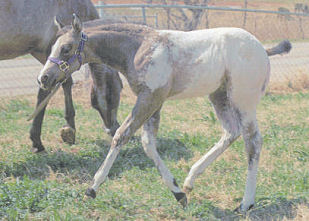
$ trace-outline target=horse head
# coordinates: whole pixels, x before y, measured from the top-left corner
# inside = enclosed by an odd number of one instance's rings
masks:
[[[57,39],[56,43],[52,47],[50,55],[41,72],[38,78],[39,85],[42,89],[49,90],[51,89],[58,83],[64,82],[72,73],[79,69],[84,62],[84,49],[85,43],[87,39],[86,35],[82,33],[82,23],[79,17],[75,14],[73,14],[72,30],[68,31]],[[55,25],[60,28],[63,26],[55,20]]]
[[[58,27],[58,33],[61,33],[51,50],[51,52],[38,78],[38,82],[41,88],[45,90],[51,90],[66,81],[75,71],[79,70],[82,65],[88,62],[86,54],[89,52],[91,53],[91,49],[87,43],[88,37],[82,32],[83,26],[81,19],[75,14],[73,14],[73,20],[71,29],[63,31],[63,25],[55,17],[54,22],[56,27]],[[122,87],[121,79],[119,77],[118,72],[102,65],[102,63],[98,65],[89,65],[96,84],[92,89],[91,96],[91,102],[93,107],[98,110],[104,122],[106,132],[110,135],[114,135],[119,126],[117,119],[117,112],[119,104],[120,94]],[[102,77],[102,72],[106,74]]]

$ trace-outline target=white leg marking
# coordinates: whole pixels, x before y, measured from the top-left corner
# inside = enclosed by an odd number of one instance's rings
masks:
[[[242,129],[242,134],[244,138],[246,149],[248,160],[248,168],[246,186],[244,195],[241,207],[241,210],[244,211],[248,210],[250,207],[254,205],[256,190],[256,183],[257,179],[258,167],[260,153],[262,146],[262,138],[259,132],[258,126],[256,121],[254,118],[254,120],[248,123],[243,124]]]
[[[119,148],[117,147],[111,147],[111,148],[106,158],[103,163],[99,169],[96,173],[93,179],[93,185],[90,187],[93,188],[96,192],[98,188],[103,182],[104,182],[108,174],[110,169],[114,162],[119,152]]]
[[[148,157],[153,160],[155,164],[161,175],[164,182],[169,188],[169,189],[175,193],[181,192],[181,190],[177,185],[173,176],[169,170],[165,165],[163,161],[160,157],[156,149],[156,142],[154,134],[148,130],[144,128],[142,136],[142,143],[145,151]]]
[[[140,128],[150,116],[152,116],[155,111],[161,106],[162,102],[159,98],[157,94],[150,94],[146,93],[144,94],[139,94],[135,105],[131,113],[122,124],[120,128],[116,132],[113,138],[110,150],[106,158],[95,175],[91,188],[96,191],[102,182],[103,183],[105,180],[107,175],[119,152],[121,147],[126,144],[136,131],[136,130]],[[158,100],[153,100],[155,96]]]
[[[198,176],[203,173],[206,168],[219,156],[223,153],[238,136],[232,135],[227,132],[225,132],[225,133],[221,138],[219,142],[213,147],[212,147],[210,151],[206,154],[199,160],[193,165],[189,173],[189,174],[185,180],[184,185],[184,189],[190,190],[193,189],[194,182],[197,177]]]
[[[242,203],[242,208],[240,208],[244,211],[248,210],[250,206],[251,206],[254,204],[256,191],[256,185],[258,169],[258,162],[257,160],[253,160],[252,165],[252,167],[248,169],[248,171],[246,185],[244,196]]]
[[[211,95],[209,97],[215,109],[217,115],[219,119],[222,124],[224,130],[224,134],[221,138],[219,142],[206,154],[199,160],[193,165],[184,183],[184,190],[189,191],[193,189],[194,182],[197,177],[219,156],[239,137],[240,133],[240,122],[239,117],[236,113],[235,109],[231,105],[230,101],[227,95],[228,91],[227,90],[226,81],[218,90]]]

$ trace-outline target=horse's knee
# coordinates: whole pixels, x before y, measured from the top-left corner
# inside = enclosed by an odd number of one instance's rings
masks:
[[[91,103],[92,107],[101,113],[101,111],[107,110],[106,109],[106,102],[104,96],[101,96],[103,95],[98,93],[101,93],[94,88],[92,88],[91,93]]]

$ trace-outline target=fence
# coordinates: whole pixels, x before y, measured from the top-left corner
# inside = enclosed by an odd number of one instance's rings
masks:
[[[130,22],[142,23],[160,29],[174,29],[187,30],[207,28],[226,27],[239,27],[247,30],[256,36],[266,47],[270,47],[283,39],[291,39],[293,46],[293,50],[287,55],[270,57],[272,70],[270,86],[272,90],[295,90],[309,88],[309,14],[291,13],[284,11],[272,11],[234,8],[220,7],[196,6],[174,5],[135,5],[97,5],[98,11],[102,18],[122,18]],[[42,66],[35,60],[29,56],[7,61],[0,61],[0,95],[12,95],[28,93],[35,93],[37,90],[36,81],[36,77]],[[82,74],[74,74],[75,78],[80,79],[84,78]]]

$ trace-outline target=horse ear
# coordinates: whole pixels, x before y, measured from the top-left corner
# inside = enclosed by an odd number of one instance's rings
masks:
[[[83,27],[81,19],[74,13],[73,16],[73,20],[72,25],[73,29],[76,33],[80,33],[82,30],[82,25]]]
[[[56,15],[54,18],[54,23],[58,28],[58,30],[62,29],[65,25],[59,21],[58,17]]]

